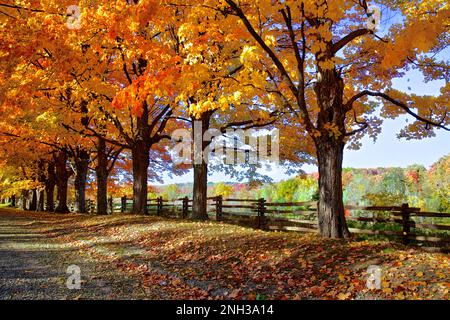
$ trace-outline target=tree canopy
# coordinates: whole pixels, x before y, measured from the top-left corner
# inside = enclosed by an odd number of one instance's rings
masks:
[[[58,210],[67,211],[64,201],[68,178],[75,179],[78,210],[84,211],[85,193],[91,170],[95,172],[100,212],[105,211],[108,179],[113,173],[124,182],[129,175],[133,186],[133,213],[145,213],[149,179],[160,179],[164,172],[180,174],[190,166],[177,166],[171,160],[172,141],[171,134],[177,128],[192,129],[194,121],[199,120],[208,128],[215,128],[222,135],[227,129],[275,128],[280,131],[280,160],[296,164],[315,161],[319,168],[319,223],[321,234],[327,237],[345,237],[349,235],[344,216],[342,181],[342,160],[345,147],[358,148],[365,134],[375,139],[381,130],[383,119],[407,116],[414,120],[399,130],[399,136],[408,139],[420,139],[433,136],[436,130],[449,131],[449,64],[448,57],[450,8],[445,0],[409,1],[380,0],[376,4],[365,0],[310,1],[184,0],[125,0],[107,1],[81,0],[75,6],[72,1],[0,0],[0,111],[0,161],[3,183],[11,183],[10,193],[28,189],[53,191],[52,184],[58,187]],[[394,89],[393,79],[403,77],[411,70],[419,70],[427,81],[440,80],[445,82],[437,96],[426,96]],[[198,197],[194,195],[195,218],[206,218],[207,169],[193,166]]]

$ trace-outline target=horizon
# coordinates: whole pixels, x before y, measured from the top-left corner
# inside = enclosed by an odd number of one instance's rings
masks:
[[[425,164],[421,163],[413,162],[406,165],[378,166],[369,166],[365,167],[359,166],[343,166],[343,170],[361,170],[384,169],[390,169],[394,168],[405,169],[412,166],[423,166],[427,171],[430,170],[433,165],[443,158],[450,155],[450,153],[447,152],[430,163]],[[208,177],[208,185],[211,184],[223,183],[232,184],[241,183],[245,184],[249,181],[238,181],[227,177],[228,181],[222,180],[218,180],[219,174],[215,173]],[[278,167],[277,170],[272,171],[272,173],[267,175],[270,176],[275,174],[279,175],[280,174],[284,176],[279,179],[273,178],[273,183],[276,183],[294,178],[302,174],[301,173],[295,174],[287,175],[283,173],[283,169]],[[164,184],[156,183],[149,183],[149,185],[157,187],[163,187],[171,185],[178,185],[193,184],[193,181],[179,181],[181,182],[163,183]],[[318,170],[312,170],[317,167],[313,165],[308,165],[309,170],[305,170],[304,174],[309,175],[318,174]],[[181,176],[170,179],[175,180],[180,178],[187,179],[191,177],[192,173],[191,171]]]

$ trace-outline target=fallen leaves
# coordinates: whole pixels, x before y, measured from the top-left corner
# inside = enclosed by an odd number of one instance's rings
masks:
[[[166,299],[327,299],[348,300],[368,296],[378,299],[449,299],[450,259],[444,254],[428,253],[385,242],[324,240],[314,235],[304,235],[285,233],[270,233],[224,224],[168,220],[152,217],[119,216],[107,217],[65,216],[63,221],[58,220],[59,215],[31,215],[38,221],[42,218],[55,223],[41,224],[48,234],[52,234],[60,241],[71,245],[96,258],[111,262],[111,267],[142,279],[140,284],[149,294],[159,290]],[[366,288],[367,267],[374,264],[379,265],[382,270],[381,289],[371,290]],[[65,230],[63,235],[57,230]]]

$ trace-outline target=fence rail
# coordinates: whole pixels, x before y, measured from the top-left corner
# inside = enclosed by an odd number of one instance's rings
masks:
[[[450,213],[422,212],[420,208],[410,207],[407,203],[400,206],[361,206],[349,205],[345,207],[349,230],[355,234],[382,236],[399,239],[406,244],[414,244],[449,247],[450,241]],[[208,198],[207,211],[210,218],[219,221],[241,224],[261,229],[268,230],[307,232],[318,232],[317,207],[317,202],[312,201],[304,202],[268,202],[264,199],[242,199],[224,198],[220,196]],[[192,214],[193,200],[186,197],[170,200],[160,197],[147,200],[147,213],[153,215],[185,219]],[[109,199],[109,213],[126,213],[132,211],[132,199],[123,197],[118,199]]]

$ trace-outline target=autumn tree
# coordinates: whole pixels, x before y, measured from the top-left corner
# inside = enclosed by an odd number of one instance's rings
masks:
[[[225,0],[221,1],[200,1],[196,4],[202,8],[210,7],[213,15],[218,11],[222,13],[230,34],[238,34],[241,40],[247,43],[240,55],[247,66],[240,71],[238,79],[246,79],[257,74],[260,82],[253,85],[260,89],[264,88],[272,102],[283,107],[286,121],[297,124],[307,133],[319,166],[319,226],[322,236],[336,238],[349,236],[344,214],[342,187],[342,164],[345,145],[357,146],[358,140],[366,133],[374,137],[379,132],[381,120],[373,112],[381,105],[381,116],[392,118],[407,114],[416,121],[402,130],[401,135],[410,138],[419,138],[432,135],[435,129],[448,130],[448,84],[442,88],[441,95],[437,97],[408,94],[391,88],[393,78],[401,77],[407,68],[419,68],[428,79],[448,79],[448,62],[439,59],[439,55],[448,45],[448,26],[449,6],[440,0],[399,2],[395,1],[385,1],[380,5],[384,12],[398,11],[404,19],[397,23],[385,26],[390,30],[384,35],[377,34],[374,11],[366,1],[243,1]],[[251,90],[243,87],[241,91]]]
[[[147,203],[148,173],[152,153],[159,153],[168,160],[167,149],[161,142],[170,139],[169,126],[177,124],[170,119],[176,105],[174,94],[179,71],[170,45],[165,42],[164,16],[154,19],[157,9],[153,1],[118,1],[114,3],[105,3],[92,10],[86,9],[89,13],[81,26],[81,30],[88,31],[84,38],[85,49],[82,55],[85,61],[95,67],[87,73],[81,73],[78,80],[84,82],[93,82],[85,92],[87,107],[92,115],[86,125],[85,134],[92,134],[119,148],[131,151],[133,179],[133,212],[137,214],[146,213]],[[104,119],[109,123],[103,128],[93,125],[99,119]],[[102,93],[98,88],[107,88]],[[78,34],[73,35],[80,40]]]
[[[222,196],[226,198],[233,194],[233,186],[228,184],[222,183],[222,182],[214,185],[214,191],[213,191],[215,196]]]
[[[187,6],[182,3],[161,1],[161,7],[166,13],[167,29],[172,30],[168,35],[168,40],[181,63],[181,70],[179,78],[179,87],[176,93],[176,99],[179,103],[179,107],[174,112],[174,117],[188,123],[191,130],[190,138],[192,155],[189,159],[192,163],[193,175],[193,209],[192,218],[200,220],[207,219],[207,194],[208,174],[211,169],[233,171],[234,163],[225,168],[224,160],[213,156],[227,153],[223,141],[226,136],[228,140],[227,149],[235,149],[234,140],[237,136],[227,136],[229,130],[248,130],[256,128],[269,127],[275,123],[277,110],[270,110],[264,111],[254,105],[253,96],[243,96],[237,88],[241,85],[234,77],[244,67],[239,55],[244,45],[236,35],[231,34],[231,41],[227,41],[227,25],[223,20],[222,13],[213,11],[207,7]],[[213,158],[218,164],[211,167],[210,163]],[[255,171],[247,170],[249,178]],[[245,145],[245,141],[239,142]],[[240,140],[245,140],[242,136]]]
[[[2,8],[11,14],[6,15],[8,31],[4,36],[9,65],[31,64],[38,72],[33,78],[41,85],[30,92],[43,94],[61,106],[56,114],[68,116],[61,121],[67,132],[76,133],[82,137],[94,138],[99,142],[94,144],[97,153],[96,170],[99,184],[98,195],[101,211],[105,204],[106,181],[108,172],[106,143],[117,148],[109,155],[117,156],[117,150],[130,149],[133,160],[134,188],[134,213],[146,212],[147,172],[150,162],[150,148],[165,153],[165,147],[155,148],[163,138],[170,138],[163,133],[174,104],[172,91],[174,87],[173,80],[177,73],[168,47],[159,37],[161,25],[156,21],[151,26],[148,19],[155,15],[155,1],[120,1],[98,4],[87,1],[79,2],[84,18],[79,21],[67,11],[70,2],[49,1],[44,4],[31,3],[15,4],[2,4]],[[74,164],[78,207],[83,212],[83,197],[89,150],[83,145],[71,145],[66,148],[68,156]],[[54,37],[42,37],[42,42],[35,44],[39,36],[55,33],[62,36]],[[15,70],[9,66],[7,76],[15,76]],[[20,38],[25,29],[29,31],[26,37]],[[15,45],[17,50],[8,50]],[[63,174],[57,179],[67,176]]]

